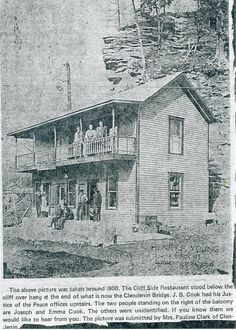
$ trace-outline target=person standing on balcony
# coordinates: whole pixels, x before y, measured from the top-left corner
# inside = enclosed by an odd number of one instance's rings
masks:
[[[93,129],[93,125],[91,124],[90,123],[89,128],[86,132],[85,137],[85,151],[86,155],[93,154],[95,153],[94,146],[94,144],[92,142],[96,139],[97,135],[95,130]]]
[[[100,193],[97,189],[94,190],[93,199],[93,213],[94,221],[98,221],[97,222],[101,221],[101,209],[102,201],[102,197]]]
[[[87,141],[91,141],[95,139],[97,137],[96,132],[93,128],[93,125],[91,124],[90,123],[89,128],[86,132],[85,137],[86,142]]]
[[[73,148],[73,156],[76,157],[80,157],[81,155],[83,139],[83,134],[82,130],[80,126],[77,126],[77,129],[74,135]]]
[[[113,127],[109,130],[109,136],[112,137],[117,137],[117,130],[118,132],[117,126]]]
[[[102,138],[107,136],[107,128],[108,127],[104,126],[103,121],[99,121],[99,125],[96,129],[96,132],[97,138]]]
[[[104,126],[103,121],[99,121],[99,125],[96,129],[96,134],[98,139],[98,153],[102,153],[106,151],[107,150],[106,146],[106,142],[103,138],[107,137],[107,128],[108,127]]]
[[[42,197],[42,195],[40,191],[37,191],[36,194],[36,198],[35,196],[36,200],[36,207],[37,217],[39,218],[41,214]]]
[[[109,132],[109,151],[115,152],[117,151],[118,137],[118,131],[117,126],[113,127],[112,127]]]
[[[83,191],[85,190],[81,190],[78,196],[78,201],[77,216],[77,220],[84,220],[85,212],[85,208],[87,201],[88,203],[88,198],[85,192]]]

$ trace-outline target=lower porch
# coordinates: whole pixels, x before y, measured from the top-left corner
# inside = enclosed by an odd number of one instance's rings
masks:
[[[97,246],[97,245],[102,244],[109,245],[114,244],[114,236],[111,231],[106,230],[104,222],[95,222],[87,220],[82,221],[72,220],[66,220],[64,224],[64,228],[60,230],[56,230],[54,227],[50,227],[52,218],[51,216],[47,218],[25,218],[23,219],[21,228],[23,237],[21,238],[33,240],[58,241],[64,241],[73,244],[85,244]]]
[[[57,230],[50,227],[52,217],[45,218],[29,217],[25,217],[20,225],[12,227],[4,227],[4,238],[20,238],[26,241],[38,242],[43,248],[44,242],[63,242],[71,244],[77,244],[85,246],[98,246],[96,247],[110,246],[116,244],[121,245],[134,242],[154,240],[171,239],[171,236],[158,233],[149,233],[133,232],[132,226],[124,229],[124,235],[123,235],[112,228],[108,228],[105,222],[82,221],[70,220],[65,221],[64,228],[60,230]]]

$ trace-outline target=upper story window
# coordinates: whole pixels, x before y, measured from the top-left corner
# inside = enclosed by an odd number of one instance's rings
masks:
[[[183,141],[184,135],[183,137],[184,131],[184,119],[182,118],[169,116],[169,153],[176,154],[183,154]]]
[[[108,176],[107,179],[107,208],[110,209],[117,209],[118,199],[118,177],[116,176]]]
[[[183,201],[183,174],[181,173],[169,173],[169,204],[170,208],[176,209],[180,209],[182,207]]]

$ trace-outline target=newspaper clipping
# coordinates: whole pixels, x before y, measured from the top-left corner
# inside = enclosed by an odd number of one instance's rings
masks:
[[[2,173],[1,325],[1,329],[40,328],[105,328],[157,327],[196,328],[235,328],[235,251],[234,247],[235,207],[235,109],[234,30],[235,8],[229,0],[2,0],[2,68],[1,87],[2,109],[2,141],[1,145]]]

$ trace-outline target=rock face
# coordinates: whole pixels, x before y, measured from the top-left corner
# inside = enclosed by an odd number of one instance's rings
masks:
[[[164,73],[164,74],[181,70],[188,66],[184,58],[194,44],[196,39],[196,30],[194,26],[194,19],[192,15],[186,16],[177,16],[169,14],[161,19],[163,20],[161,38],[158,31],[158,25],[155,20],[147,21],[143,18],[139,18],[140,22],[142,40],[148,73],[151,78],[155,78]],[[141,47],[139,42],[137,29],[135,24],[124,28],[116,35],[104,37],[104,44],[103,55],[104,61],[107,71],[108,80],[112,81],[116,84],[122,80],[122,72],[128,72],[133,79],[134,84],[140,81],[139,76],[141,75],[142,67]],[[119,79],[113,79],[117,75]],[[182,57],[176,61],[178,56]]]
[[[157,79],[166,75],[181,71],[184,72],[215,116],[218,122],[210,126],[209,139],[209,144],[210,148],[209,152],[210,186],[210,210],[214,211],[220,215],[229,206],[230,198],[229,199],[230,189],[226,187],[230,182],[230,117],[229,94],[229,75],[228,64],[220,62],[215,58],[216,48],[216,40],[213,33],[207,33],[199,39],[194,21],[194,13],[176,14],[173,13],[166,16],[163,20],[163,27],[161,37],[161,46],[159,46],[160,39],[158,33],[157,23],[154,21],[147,21],[143,18],[139,18],[143,45],[146,62],[148,79]],[[121,29],[116,36],[110,36],[104,37],[104,44],[103,55],[104,61],[107,71],[107,76],[108,80],[112,81],[116,90],[123,89],[125,82],[130,88],[142,82],[142,70],[141,51],[138,38],[137,27],[134,25]],[[229,215],[225,218],[229,219]]]

